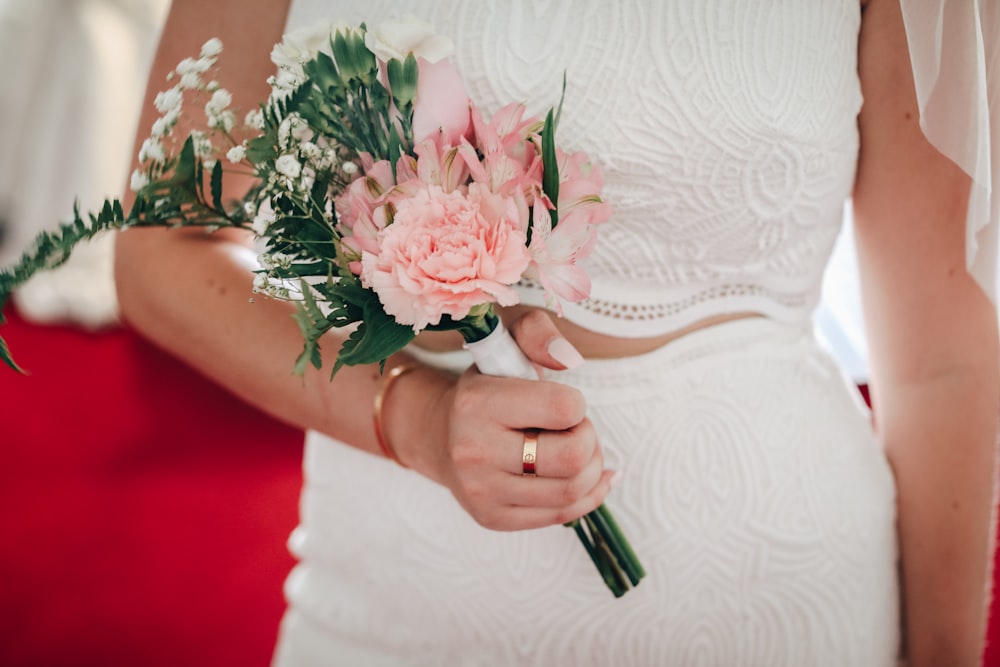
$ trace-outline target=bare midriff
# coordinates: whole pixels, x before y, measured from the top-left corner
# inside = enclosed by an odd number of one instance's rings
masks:
[[[705,328],[731,321],[762,316],[757,313],[749,312],[742,312],[719,315],[703,319],[688,326],[662,335],[643,338],[623,338],[605,335],[586,329],[567,320],[553,315],[551,319],[559,330],[585,358],[620,358],[638,355],[653,351],[681,337]],[[422,332],[415,341],[416,345],[429,351],[444,352],[460,349],[462,345],[461,337],[456,332]],[[502,309],[501,317],[506,324],[510,324],[533,307],[527,306],[516,306]]]

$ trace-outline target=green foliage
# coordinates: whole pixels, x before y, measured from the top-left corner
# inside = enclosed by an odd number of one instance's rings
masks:
[[[356,278],[352,278],[311,285],[304,280],[299,282],[304,296],[297,304],[297,311],[294,316],[303,337],[303,350],[296,361],[295,372],[301,374],[310,364],[317,369],[323,367],[319,340],[334,327],[357,326],[342,343],[341,349],[332,371],[331,376],[345,365],[383,363],[388,357],[404,348],[416,335],[411,327],[401,325],[386,313],[374,292],[362,286]],[[322,296],[329,313],[325,316],[314,295],[314,290]]]
[[[222,167],[222,163],[217,161],[212,170],[211,179],[211,191],[213,206],[219,210],[224,210],[224,206],[222,202],[222,178],[223,174]]]
[[[82,242],[88,241],[98,234],[104,231],[123,228],[132,218],[126,218],[119,200],[106,200],[97,214],[89,214],[86,221],[81,215],[78,207],[74,206],[74,215],[72,221],[61,224],[54,232],[42,232],[36,238],[33,244],[12,267],[0,270],[0,310],[4,306],[14,290],[25,282],[39,270],[51,270],[63,264],[69,257],[74,247]],[[10,367],[19,372],[24,372],[14,361],[6,342],[0,337],[0,359]],[[5,321],[0,315],[0,325]]]
[[[0,361],[2,361],[14,370],[22,374],[26,374],[24,370],[19,367],[14,360],[11,354],[8,346],[4,340],[0,337]],[[2,325],[6,322],[6,318],[0,312],[0,325]]]
[[[294,316],[303,336],[303,349],[294,367],[297,373],[322,364],[320,341],[332,328],[355,326],[343,345],[333,371],[349,364],[381,362],[415,338],[412,328],[399,324],[385,312],[374,291],[363,288],[348,266],[356,257],[345,257],[331,199],[344,190],[349,179],[334,166],[341,158],[354,160],[364,151],[374,160],[389,159],[393,164],[412,149],[412,114],[419,70],[414,56],[387,63],[392,92],[378,80],[376,57],[365,47],[363,30],[339,31],[330,38],[333,57],[320,52],[302,66],[307,79],[288,93],[274,95],[259,107],[262,121],[258,134],[246,142],[245,158],[260,181],[242,200],[228,204],[224,200],[227,169],[217,154],[210,163],[199,152],[202,138],[193,133],[184,137],[179,149],[160,162],[148,161],[141,170],[148,184],[138,190],[132,208],[126,215],[119,200],[108,198],[96,212],[83,215],[75,209],[74,219],[54,232],[40,234],[31,249],[12,267],[0,271],[0,305],[35,272],[56,267],[68,258],[73,248],[98,234],[133,227],[202,227],[212,230],[225,227],[249,228],[258,205],[267,201],[276,215],[263,236],[266,256],[272,258],[264,269],[263,291],[278,298],[293,298],[281,281],[299,285],[302,295]],[[283,123],[296,114],[309,126],[322,145],[336,152],[332,167],[314,168],[311,184],[306,191],[277,172],[276,160],[289,153],[304,162],[296,141],[285,139]],[[4,341],[0,337],[0,361],[20,371]],[[444,322],[441,326],[459,328],[459,323]]]
[[[558,204],[560,179],[554,139],[555,129],[554,111],[550,110],[547,115],[541,136],[543,168],[543,191],[552,203],[553,207],[550,211],[553,229],[558,223],[558,215],[557,208]]]

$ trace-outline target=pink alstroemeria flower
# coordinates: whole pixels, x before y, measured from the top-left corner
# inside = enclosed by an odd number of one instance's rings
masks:
[[[417,144],[428,138],[433,138],[442,145],[455,146],[468,134],[471,125],[470,104],[464,82],[451,60],[442,60],[432,63],[422,58],[418,58],[418,74],[416,98],[414,102],[412,126],[414,139]]]
[[[349,269],[356,275],[360,275],[361,267],[360,260],[363,251],[377,252],[377,235],[387,224],[384,205],[390,192],[395,186],[391,165],[387,160],[373,162],[369,156],[362,156],[365,174],[357,178],[334,200],[338,221],[337,226],[342,235],[342,249],[349,262]]]
[[[610,219],[611,207],[599,197],[603,184],[603,175],[598,166],[591,164],[583,152],[567,154],[557,150],[560,179],[557,224],[553,229],[549,212],[550,203],[538,198],[533,209],[532,235],[529,247],[532,261],[524,276],[537,280],[545,290],[547,305],[561,314],[562,310],[558,297],[574,303],[585,298],[590,294],[590,278],[578,263],[591,254],[597,238],[596,226]]]

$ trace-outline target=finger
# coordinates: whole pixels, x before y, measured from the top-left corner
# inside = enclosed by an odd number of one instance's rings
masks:
[[[603,471],[597,484],[586,494],[571,504],[555,508],[543,507],[511,506],[498,508],[486,516],[477,517],[480,524],[489,529],[501,531],[526,530],[564,524],[586,515],[601,505],[611,489],[611,480],[614,475],[614,471]]]
[[[518,507],[555,509],[573,506],[588,496],[600,482],[606,471],[600,458],[595,458],[576,476],[569,478],[530,477],[521,475],[511,475],[505,483],[505,497],[509,499],[509,505]]]
[[[511,324],[509,330],[521,349],[532,362],[553,370],[561,370],[575,367],[583,363],[584,359],[576,349],[558,330],[548,313],[541,310],[530,310]]]
[[[586,403],[582,393],[577,389],[553,382],[484,376],[471,369],[462,377],[460,390],[457,394],[452,414],[479,424],[495,423],[511,429],[539,428],[549,430],[563,430],[571,428],[580,423],[586,416]]]
[[[530,453],[533,458],[535,477],[549,479],[571,479],[577,476],[595,461],[602,467],[603,457],[594,428],[589,420],[585,420],[573,428],[563,431],[539,431],[534,437],[534,451]],[[510,473],[519,475],[525,472],[525,456],[528,452],[529,432],[518,432],[521,439],[520,446],[508,448],[505,442],[503,449],[503,469]]]

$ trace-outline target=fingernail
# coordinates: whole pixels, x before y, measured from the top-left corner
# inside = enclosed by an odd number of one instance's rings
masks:
[[[561,337],[557,337],[550,341],[547,347],[547,351],[551,357],[561,364],[567,369],[572,369],[584,363],[584,358],[569,341]]]
[[[624,471],[618,469],[611,478],[609,483],[611,488],[615,488],[624,476]]]

